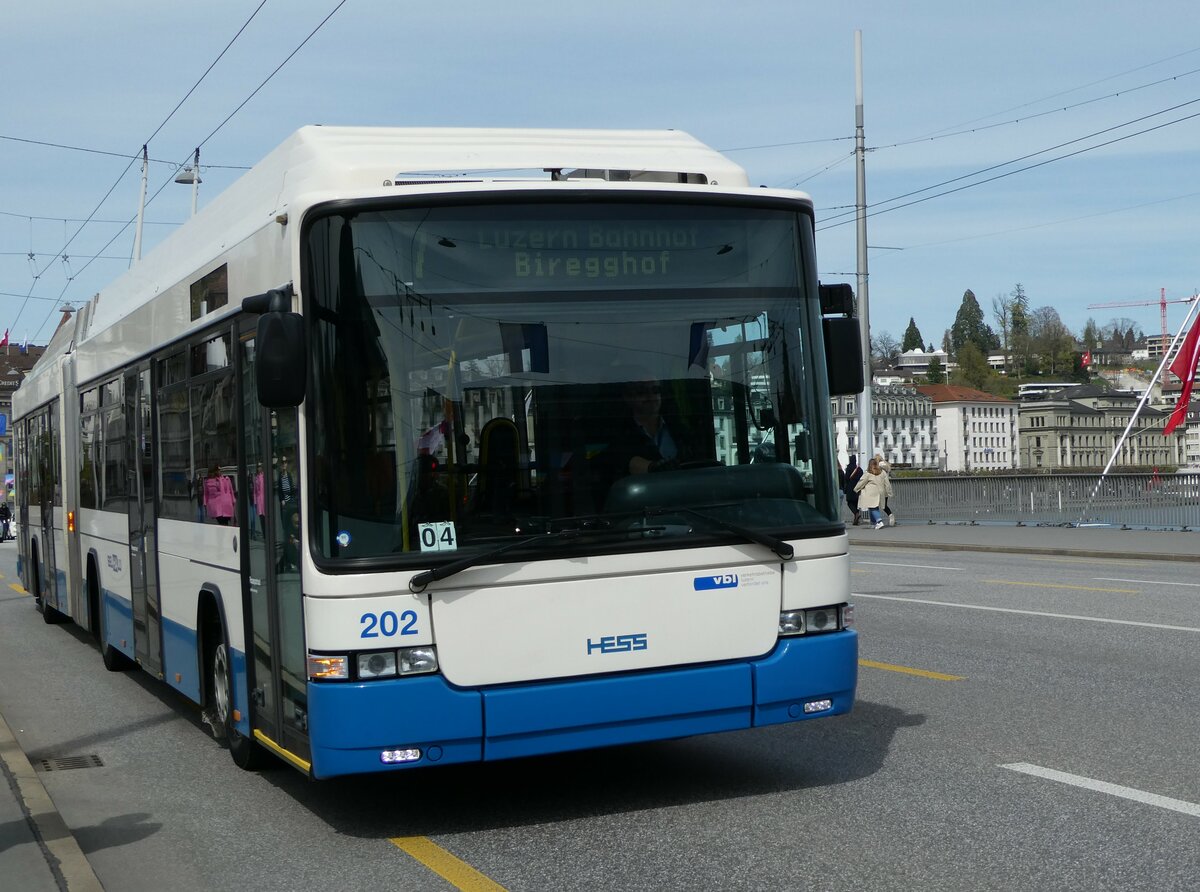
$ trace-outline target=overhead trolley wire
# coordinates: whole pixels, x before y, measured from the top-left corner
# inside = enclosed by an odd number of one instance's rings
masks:
[[[191,95],[252,21],[268,0],[262,0],[242,26],[198,79],[171,111],[155,129],[150,138],[143,142],[143,146],[147,145],[162,129],[171,119],[183,104]],[[129,162],[105,195],[84,221],[79,226],[66,242],[60,250],[55,253],[55,257],[63,255],[70,245],[96,214],[129,171],[138,156],[130,157]],[[54,261],[52,261],[35,274],[30,289],[30,296],[40,277]],[[12,324],[15,328],[28,302],[28,294]],[[73,277],[67,281],[68,286]],[[118,231],[123,232],[125,227]],[[91,261],[85,266],[90,265]]]
[[[1079,155],[1135,137],[1180,123],[1200,117],[1200,111],[1186,116],[1108,140],[1104,142],[1089,146],[1013,170],[1009,171],[978,181],[965,184],[961,186],[898,205],[891,207],[868,211],[867,217],[870,217],[907,207],[968,189],[1036,168],[1061,160]],[[846,219],[816,229],[820,231],[849,223],[851,219]],[[932,188],[938,188],[935,186],[909,193],[907,195],[914,195]],[[1190,105],[1196,102],[1200,102],[1198,98],[1182,105]],[[1027,158],[1051,150],[1044,150],[1033,155],[1023,156]],[[1080,141],[1074,140],[1070,142],[1062,144],[1056,148]],[[904,196],[900,196],[896,198],[890,199],[883,203],[895,201]],[[1012,161],[1002,165],[994,166],[988,170],[1016,162]],[[964,178],[960,177],[942,184],[943,185]],[[1152,117],[1155,115],[1145,116]],[[966,175],[971,176],[978,174]],[[1145,120],[1145,118],[1137,120]],[[1111,130],[1116,128],[1108,128]]]
[[[132,154],[116,152],[33,139],[0,134],[0,141],[8,141],[111,157],[137,160],[141,158],[141,152]],[[234,165],[206,164],[206,168],[219,169],[248,170],[250,165]],[[147,158],[150,163],[178,166],[176,162],[163,159]]]
[[[915,138],[888,144],[870,147],[870,151],[900,147],[973,133],[1024,122],[1070,110],[1105,100],[1114,98],[1164,83],[1200,73],[1200,67],[1183,73],[1107,95],[1096,97],[1070,105],[1031,114],[1024,117],[988,124],[973,128]]]
[[[197,145],[197,149],[204,146],[218,132],[286,65],[324,26],[345,4],[348,0],[341,0],[325,17],[283,60],[240,104]],[[135,222],[136,217],[126,223],[99,251],[96,256],[102,255],[113,242],[131,225]],[[149,206],[152,201],[158,196],[169,183],[173,182],[173,173],[172,176],[165,180],[147,200],[145,206]],[[85,270],[94,261],[95,255],[76,273],[76,277]],[[50,319],[49,314],[41,327]],[[178,167],[185,163],[187,159],[184,160]],[[191,157],[190,151],[187,158]],[[257,14],[257,8],[253,14]],[[70,279],[67,284],[69,287]],[[261,3],[258,8],[261,9]]]
[[[955,128],[962,127],[1000,115],[1015,111],[1063,96],[1143,70],[1157,65],[1200,52],[1200,47],[1198,47],[1151,62],[1068,89],[963,122],[959,124],[950,125],[927,135],[936,135]]]
[[[880,207],[888,204],[1005,167],[1108,133],[1196,104],[1200,99],[1197,98],[1066,141],[1047,148],[980,169],[975,171],[874,203],[868,211],[868,216],[904,207],[986,183],[1070,157],[1191,119],[1198,115],[1193,114],[1053,158],[966,185],[892,208]],[[843,217],[854,218],[854,212],[848,211],[833,216],[822,229],[850,222],[850,219],[838,220]]]

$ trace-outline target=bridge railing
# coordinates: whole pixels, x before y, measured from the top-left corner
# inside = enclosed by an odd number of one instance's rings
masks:
[[[890,505],[902,522],[953,522],[1051,524],[1099,524],[1160,529],[1200,529],[1200,474],[1110,474],[1101,481],[1099,473],[995,476],[892,477],[894,495]]]

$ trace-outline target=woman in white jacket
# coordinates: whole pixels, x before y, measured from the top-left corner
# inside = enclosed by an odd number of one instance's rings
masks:
[[[890,480],[890,463],[880,454],[876,454],[875,458],[879,465],[885,484],[885,491],[882,509],[885,523],[890,526],[896,526],[896,517],[890,506],[890,500],[893,496],[893,489]]]
[[[859,493],[859,507],[867,510],[874,529],[881,529],[884,525],[881,518],[880,507],[886,495],[887,479],[882,473],[877,460],[872,458],[868,463],[866,472],[855,486],[855,491]]]

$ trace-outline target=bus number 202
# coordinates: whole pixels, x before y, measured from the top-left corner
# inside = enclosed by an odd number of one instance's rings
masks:
[[[386,611],[381,614],[365,613],[360,617],[360,625],[364,627],[360,634],[360,638],[393,637],[397,635],[419,635],[416,625],[418,617],[416,612],[412,610],[406,610],[398,615],[392,611]]]

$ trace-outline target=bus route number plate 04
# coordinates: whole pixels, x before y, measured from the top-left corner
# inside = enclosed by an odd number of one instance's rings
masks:
[[[453,551],[457,549],[457,540],[454,522],[434,522],[418,524],[421,552],[442,551]]]

